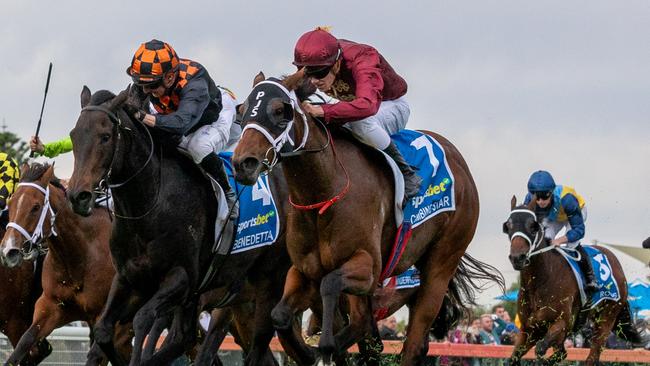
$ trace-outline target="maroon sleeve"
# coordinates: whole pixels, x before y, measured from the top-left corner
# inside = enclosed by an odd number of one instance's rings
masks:
[[[377,113],[382,99],[382,91],[384,87],[384,83],[381,74],[379,53],[375,49],[368,47],[353,58],[354,59],[345,63],[350,70],[356,85],[355,92],[355,99],[349,102],[342,101],[336,104],[329,104],[323,105],[324,117],[326,122],[342,123],[364,119]]]

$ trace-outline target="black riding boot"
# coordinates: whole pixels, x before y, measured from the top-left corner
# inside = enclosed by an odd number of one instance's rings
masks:
[[[394,143],[392,141],[386,149],[382,150],[393,159],[402,173],[404,178],[405,188],[405,199],[409,199],[417,195],[419,191],[422,180],[416,173],[412,167],[405,160]]]
[[[228,179],[223,162],[216,154],[209,154],[200,163],[201,167],[221,186],[224,191],[230,213],[230,218],[233,219],[237,218],[239,210],[236,194],[230,185]]]
[[[579,262],[579,266],[584,275],[585,283],[585,291],[591,294],[599,289],[599,287],[596,281],[593,269],[591,264],[591,260],[589,256],[585,250],[582,245],[578,245],[576,249],[580,252],[581,258]]]

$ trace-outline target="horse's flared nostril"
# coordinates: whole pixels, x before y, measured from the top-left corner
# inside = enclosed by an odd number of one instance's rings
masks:
[[[73,210],[78,214],[86,216],[90,214],[92,207],[92,202],[93,196],[92,192],[86,191],[81,191],[81,192],[69,194],[69,199],[72,205]]]
[[[234,162],[235,178],[238,182],[246,185],[250,185],[254,184],[257,178],[258,170],[260,166],[260,161],[253,157],[248,157],[244,159]]]
[[[13,268],[21,264],[23,257],[19,249],[9,249],[3,257],[3,263],[1,263],[7,267],[12,268]]]

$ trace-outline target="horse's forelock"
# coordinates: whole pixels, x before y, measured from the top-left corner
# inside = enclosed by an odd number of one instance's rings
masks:
[[[304,76],[304,72],[299,71],[293,74],[283,76],[282,81],[282,82],[289,91],[296,90]]]
[[[45,173],[50,167],[51,165],[46,163],[42,164],[38,163],[32,163],[20,178],[20,182],[35,182],[41,179]],[[59,188],[65,191],[65,188],[61,182],[60,179],[53,175],[50,181],[50,183]]]

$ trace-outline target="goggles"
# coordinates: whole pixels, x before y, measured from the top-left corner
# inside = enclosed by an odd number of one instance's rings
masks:
[[[533,193],[536,197],[537,200],[546,200],[550,198],[552,194],[552,192],[551,192],[545,191],[547,192],[533,192]]]

